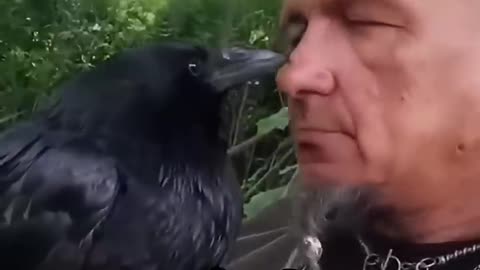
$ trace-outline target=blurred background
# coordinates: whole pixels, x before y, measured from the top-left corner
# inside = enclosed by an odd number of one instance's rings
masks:
[[[2,0],[0,7],[0,130],[14,123],[28,117],[42,106],[47,99],[55,97],[57,85],[80,71],[92,68],[96,64],[122,49],[160,40],[188,41],[203,45],[219,46],[240,46],[272,49],[277,43],[277,24],[281,1],[276,0],[66,0]],[[287,194],[289,184],[297,172],[294,153],[287,129],[288,124],[287,109],[272,79],[246,85],[247,91],[232,92],[227,102],[229,122],[228,134],[230,146],[229,153],[233,159],[245,196],[245,219],[253,217],[262,209]]]

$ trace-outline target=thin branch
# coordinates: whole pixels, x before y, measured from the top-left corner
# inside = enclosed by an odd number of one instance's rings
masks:
[[[248,157],[247,166],[245,168],[245,174],[247,177],[252,167],[255,157],[256,144],[254,144],[249,152]]]
[[[276,173],[284,164],[288,162],[289,157],[294,153],[294,148],[290,148],[275,165],[246,192],[245,197],[247,199],[251,197],[254,193],[265,181]]]
[[[0,124],[3,124],[11,120],[13,120],[22,115],[23,115],[23,112],[16,112],[18,113],[14,113],[6,116],[2,118],[0,118]]]
[[[267,134],[259,134],[261,135],[256,135],[242,142],[237,145],[230,147],[227,152],[229,156],[233,156],[238,154],[244,151],[261,140],[266,137]]]
[[[230,112],[231,116],[231,122],[233,123],[230,123],[229,130],[228,138],[230,146],[231,145],[235,145],[233,144],[232,143],[236,130],[235,129],[235,124],[234,124],[240,116],[236,114],[235,110],[231,110]]]
[[[269,168],[268,168],[267,164],[263,164],[262,166],[253,173],[253,175],[247,178],[245,182],[244,180],[244,185],[242,185],[242,189],[243,189],[247,188],[245,184],[249,183],[252,179],[257,179],[257,176],[261,175],[262,173],[267,172]]]
[[[286,100],[285,102],[284,97],[277,87],[275,90],[277,92],[280,102],[281,106],[284,107],[286,106]]]
[[[236,145],[237,143],[239,131],[239,129],[241,122],[244,109],[247,102],[247,100],[249,92],[249,86],[250,85],[246,84],[242,92],[243,92],[243,94],[239,109],[237,113],[236,124],[235,122],[234,130],[234,134],[232,142],[232,145]]]
[[[284,197],[288,196],[291,191],[293,185],[299,173],[299,169],[298,166],[295,170],[295,171],[290,178],[286,186],[284,193],[283,192],[282,197]]]

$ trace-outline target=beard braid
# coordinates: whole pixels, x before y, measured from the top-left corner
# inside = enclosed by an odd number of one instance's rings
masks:
[[[343,235],[348,234],[354,236],[361,235],[367,224],[369,211],[371,204],[371,190],[367,187],[355,187],[343,185],[335,185],[331,184],[318,187],[305,186],[301,181],[297,181],[294,193],[293,220],[293,233],[299,240],[299,247],[300,259],[307,262],[311,270],[320,270],[319,261],[324,249],[323,245],[327,240],[335,235]]]

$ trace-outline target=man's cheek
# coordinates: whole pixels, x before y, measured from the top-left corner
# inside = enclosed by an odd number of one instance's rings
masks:
[[[360,110],[357,114],[352,114],[352,118],[355,126],[355,142],[359,157],[364,167],[364,176],[367,182],[380,183],[386,181],[387,177],[386,173],[389,169],[391,165],[394,148],[394,144],[392,140],[391,131],[388,125],[388,120],[382,107],[374,103],[370,103],[364,110]]]
[[[443,168],[447,171],[450,166],[448,156],[455,151],[455,145],[458,138],[458,122],[452,122],[448,115],[448,110],[442,109],[443,105],[440,103],[434,104],[420,103],[414,104],[410,100],[410,104],[405,104],[389,114],[390,116],[387,126],[390,131],[390,147],[391,151],[390,170],[390,181],[405,181],[405,178],[416,179],[422,179],[429,178],[427,171],[435,171],[439,168]]]

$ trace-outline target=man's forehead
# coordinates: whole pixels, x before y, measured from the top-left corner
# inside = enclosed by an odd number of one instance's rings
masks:
[[[305,15],[311,12],[320,11],[334,10],[338,8],[343,6],[347,6],[355,4],[368,5],[377,5],[388,6],[400,9],[409,7],[413,4],[412,0],[291,0],[284,0],[283,10],[281,16],[282,25],[286,23],[292,15],[294,16],[300,14]],[[414,2],[419,0],[413,0]]]
[[[284,3],[284,10],[290,10],[307,9],[318,8],[322,6],[335,4],[335,2],[344,2],[344,0],[285,0]]]

